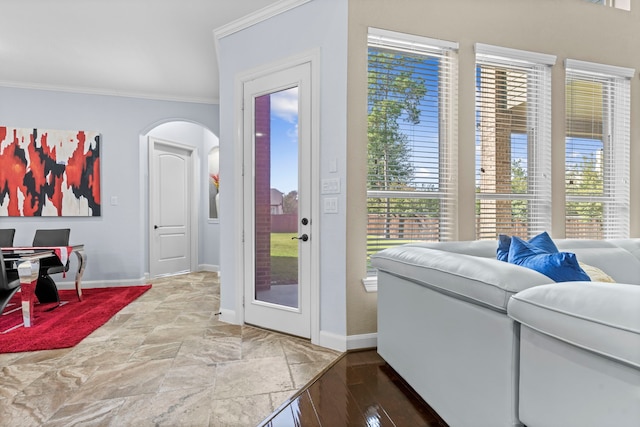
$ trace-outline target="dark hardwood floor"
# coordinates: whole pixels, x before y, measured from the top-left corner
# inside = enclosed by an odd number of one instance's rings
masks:
[[[374,350],[347,353],[308,386],[261,424],[262,427],[280,427],[299,426],[303,427],[382,426],[431,426],[446,427],[446,424]]]

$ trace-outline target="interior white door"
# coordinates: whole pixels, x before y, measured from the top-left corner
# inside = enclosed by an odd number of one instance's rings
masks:
[[[244,189],[245,283],[244,318],[247,323],[303,337],[311,338],[311,306],[310,301],[312,270],[311,195],[311,89],[310,84],[311,68],[309,62],[253,79],[243,83],[244,111]]]
[[[155,139],[150,139],[151,154],[150,171],[150,274],[155,277],[165,275],[175,274],[190,271],[191,263],[191,241],[192,177],[192,151],[171,143]]]

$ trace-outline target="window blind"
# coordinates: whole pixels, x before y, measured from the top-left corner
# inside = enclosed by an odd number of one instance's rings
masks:
[[[551,137],[550,66],[556,61],[554,56],[492,46],[476,44],[476,239],[495,239],[500,234],[514,235],[526,238],[550,229],[551,219]]]
[[[633,75],[633,70],[572,60],[566,60],[566,127],[565,144],[566,238],[625,238],[629,236],[629,209],[630,79]]]
[[[371,28],[368,39],[368,109],[367,256],[388,247],[419,240],[437,241],[453,239],[455,234],[455,196],[457,173],[457,127],[455,121],[457,117],[457,60],[455,43],[430,39]]]
[[[612,7],[629,11],[631,10],[631,0],[585,0],[591,3]]]

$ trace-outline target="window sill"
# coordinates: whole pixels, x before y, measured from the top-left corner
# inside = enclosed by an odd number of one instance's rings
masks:
[[[362,283],[367,293],[376,293],[377,291],[377,277],[375,276],[370,276],[372,277],[367,277],[362,279]]]

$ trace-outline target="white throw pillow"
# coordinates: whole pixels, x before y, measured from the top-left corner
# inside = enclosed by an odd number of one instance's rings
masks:
[[[589,265],[579,262],[580,266],[591,279],[591,281],[596,282],[602,282],[615,283],[614,279],[602,270],[594,266]]]

